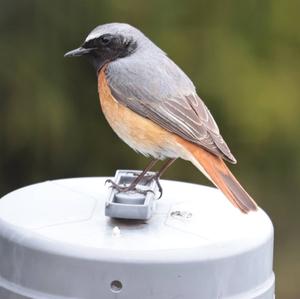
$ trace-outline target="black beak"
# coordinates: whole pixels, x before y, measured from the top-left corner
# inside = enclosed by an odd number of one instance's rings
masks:
[[[96,49],[94,48],[86,48],[80,47],[78,48],[68,52],[63,56],[66,57],[72,57],[85,55],[90,53],[94,50]]]

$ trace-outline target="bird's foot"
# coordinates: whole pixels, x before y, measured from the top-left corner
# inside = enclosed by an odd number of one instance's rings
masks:
[[[116,184],[113,180],[109,179],[108,178],[105,182],[105,184],[109,183],[110,185],[109,187],[114,189],[118,191],[119,193],[123,193],[130,192],[130,191],[145,195],[147,195],[148,192],[152,192],[154,195],[154,192],[153,191],[149,189],[150,190],[145,190],[136,188],[136,185],[132,184],[128,185],[120,185]]]
[[[159,199],[161,198],[163,194],[163,190],[159,180],[160,178],[160,177],[158,172],[153,175],[146,175],[145,178],[147,183],[153,181],[153,179],[156,183],[157,184],[160,195],[158,198]]]
[[[110,184],[110,186],[108,187],[115,189],[119,192],[125,192],[134,191],[136,189],[135,186],[131,185],[128,185],[128,186],[124,184],[125,185],[119,185],[112,180],[111,179],[107,179],[105,182],[105,186],[106,184]]]

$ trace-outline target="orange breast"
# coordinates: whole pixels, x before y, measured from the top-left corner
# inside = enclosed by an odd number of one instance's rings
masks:
[[[105,69],[103,68],[99,74],[98,79],[98,88],[100,99],[101,108],[108,122],[117,135],[130,146],[134,149],[146,155],[151,155],[157,158],[172,157],[178,157],[179,155],[176,146],[176,141],[175,139],[177,136],[167,131],[150,120],[139,115],[117,101],[112,95],[105,76]]]

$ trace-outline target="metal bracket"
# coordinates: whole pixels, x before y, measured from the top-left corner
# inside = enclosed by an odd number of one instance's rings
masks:
[[[136,188],[140,190],[151,190],[152,192],[143,193],[139,193],[135,191],[123,192],[118,192],[116,189],[112,188],[111,192],[105,204],[105,215],[109,217],[116,218],[131,219],[142,220],[146,220],[150,219],[155,210],[156,203],[158,196],[158,188],[157,184],[154,180],[148,181],[147,178],[150,175],[154,175],[154,172],[148,172],[145,177],[137,186]],[[119,185],[128,185],[142,172],[135,170],[117,170],[113,181]]]

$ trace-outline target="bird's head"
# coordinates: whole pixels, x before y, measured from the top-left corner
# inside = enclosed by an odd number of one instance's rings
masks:
[[[138,46],[138,40],[146,38],[139,30],[127,24],[121,23],[108,23],[110,24],[100,25],[91,31],[82,45],[78,48],[68,52],[64,55],[65,57],[86,56],[92,63],[98,72],[105,64],[118,59],[126,57],[134,53]]]

